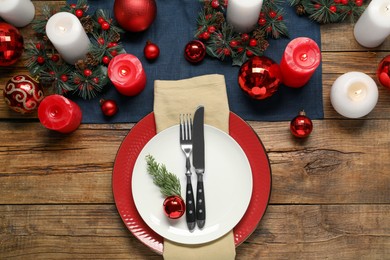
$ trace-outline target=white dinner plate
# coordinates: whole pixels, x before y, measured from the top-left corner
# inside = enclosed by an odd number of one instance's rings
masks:
[[[186,183],[185,168],[185,156],[180,148],[179,139],[179,126],[175,125],[161,132],[152,138],[141,151],[135,163],[132,178],[132,192],[135,205],[141,217],[150,228],[165,239],[184,244],[199,244],[212,241],[222,236],[234,228],[246,212],[252,193],[252,174],[249,162],[244,152],[235,140],[225,133],[214,127],[205,124],[205,165],[204,184],[206,208],[206,223],[203,229],[196,228],[193,232],[189,232],[184,216],[175,220],[167,218],[163,211],[163,204],[164,198],[159,189],[153,182],[152,178],[147,172],[145,156],[151,154],[157,162],[165,165],[168,170],[179,177],[181,184],[181,193],[184,200]],[[196,183],[196,175],[193,168],[192,181],[195,195]]]

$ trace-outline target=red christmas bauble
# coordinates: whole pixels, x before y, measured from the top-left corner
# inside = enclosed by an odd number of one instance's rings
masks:
[[[240,68],[238,78],[238,82],[241,89],[247,94],[251,97],[258,100],[267,98],[273,95],[278,89],[282,82],[282,76],[280,68],[278,64],[270,58],[262,56],[262,57],[255,56],[250,59],[243,64]]]
[[[114,5],[114,15],[118,23],[124,30],[132,32],[138,32],[146,30],[152,24],[155,19],[157,12],[157,6],[155,0],[115,0]]]
[[[379,83],[383,86],[389,89],[390,89],[390,55],[389,55],[385,57],[384,57],[379,64],[376,72]]]
[[[192,40],[186,44],[184,51],[184,55],[186,59],[187,60],[192,63],[197,63],[203,60],[205,56],[206,52],[206,50],[205,46],[202,41],[196,40]]]
[[[24,46],[24,42],[23,38],[18,29],[8,23],[0,22],[0,66],[8,66],[13,64],[21,57],[23,50]]]
[[[101,109],[104,115],[107,116],[113,116],[117,113],[118,109],[118,107],[115,101],[113,100],[107,100],[101,99],[100,101]]]
[[[299,138],[303,138],[309,136],[313,129],[313,125],[311,119],[307,117],[304,111],[301,111],[298,116],[295,117],[291,120],[290,125],[290,130],[293,135]]]
[[[174,196],[170,196],[165,199],[163,204],[164,210],[165,215],[170,218],[172,219],[176,219],[181,217],[184,214],[185,210],[185,204],[183,199],[179,196],[173,195]]]
[[[160,53],[160,49],[159,48],[156,44],[149,41],[148,40],[144,48],[144,54],[145,58],[149,60],[153,60],[157,59]]]
[[[17,75],[10,79],[5,86],[3,92],[3,96],[6,103],[11,109],[15,111],[23,114],[30,113],[36,110],[43,99],[44,95],[42,88],[38,82],[33,79],[29,76],[25,75]]]

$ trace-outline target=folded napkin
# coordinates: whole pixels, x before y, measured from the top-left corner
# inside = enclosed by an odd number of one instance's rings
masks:
[[[193,114],[197,107],[202,104],[205,108],[205,123],[214,126],[229,134],[229,108],[225,80],[223,75],[213,74],[180,80],[156,80],[154,83],[154,111],[157,133],[171,126],[178,124],[180,113],[189,113]],[[204,244],[196,245],[191,245],[181,244],[164,239],[164,250],[163,255],[165,260],[184,259],[189,260],[196,259],[209,260],[222,259],[227,260],[235,258],[235,248],[233,230],[219,239]]]

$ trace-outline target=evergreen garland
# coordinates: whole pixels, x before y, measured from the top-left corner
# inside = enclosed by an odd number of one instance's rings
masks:
[[[311,19],[321,24],[336,23],[349,19],[353,22],[357,20],[364,11],[367,5],[365,0],[289,0],[292,7],[294,7],[298,15],[306,15]]]
[[[254,56],[261,56],[266,49],[268,48],[269,44],[267,40],[270,37],[277,39],[281,37],[288,37],[288,30],[283,18],[284,12],[280,6],[283,4],[284,0],[265,0],[263,4],[262,9],[259,15],[259,20],[254,29],[249,33],[238,33],[233,30],[232,26],[225,21],[225,16],[228,0],[200,0],[203,4],[203,9],[199,14],[197,21],[197,30],[194,37],[201,40],[205,43],[207,55],[222,60],[231,57],[233,65],[241,66],[245,61]]]
[[[71,13],[77,16],[91,40],[90,47],[85,59],[77,61],[75,64],[68,64],[62,60],[60,55],[53,46],[46,35],[45,28],[48,21],[57,11],[49,6],[44,6],[42,12],[42,17],[33,21],[33,28],[38,39],[37,42],[30,42],[26,44],[26,52],[27,58],[26,65],[31,75],[38,78],[43,86],[51,87],[53,92],[58,94],[65,95],[69,93],[76,94],[85,99],[91,99],[97,96],[108,82],[107,72],[107,67],[111,59],[118,54],[125,52],[120,42],[120,34],[124,31],[116,26],[115,20],[111,18],[106,11],[99,9],[92,15],[88,14],[88,4],[86,0],[78,0],[76,4],[67,4],[58,11]]]

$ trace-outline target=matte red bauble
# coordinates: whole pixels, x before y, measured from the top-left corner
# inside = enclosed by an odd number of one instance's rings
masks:
[[[8,23],[0,22],[0,66],[8,66],[13,64],[21,57],[23,50],[24,46],[24,42],[23,38],[18,29]]]
[[[3,91],[3,96],[6,103],[11,109],[15,111],[23,114],[32,112],[36,110],[43,99],[44,98],[44,94],[40,84],[30,77],[26,75],[17,75],[10,79],[7,83]]]
[[[145,58],[151,61],[157,59],[160,53],[160,49],[159,48],[156,44],[151,42],[152,41],[147,41],[147,42],[144,48],[144,54]]]
[[[164,201],[163,206],[164,208],[164,212],[166,216],[172,219],[176,219],[181,217],[184,214],[185,210],[185,205],[184,201],[181,197],[176,195],[174,195],[167,197]]]
[[[244,63],[240,68],[238,78],[238,82],[241,89],[247,94],[251,97],[259,100],[267,98],[273,95],[278,89],[282,82],[282,76],[279,65],[271,59],[267,57],[262,56],[262,57],[255,56]]]
[[[192,63],[197,63],[203,60],[205,56],[206,52],[206,50],[205,46],[202,41],[196,40],[192,40],[186,44],[184,52],[185,59]]]
[[[381,85],[389,89],[390,89],[390,54],[382,59],[378,66],[377,73],[376,72],[378,80]]]
[[[311,119],[307,117],[304,111],[301,111],[298,116],[297,116],[291,120],[290,125],[290,130],[293,135],[299,138],[303,138],[309,136],[313,129],[313,125]]]
[[[146,30],[152,24],[155,19],[157,12],[157,6],[155,0],[115,0],[114,5],[114,15],[118,23],[124,30],[132,32],[138,32]]]

